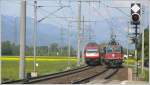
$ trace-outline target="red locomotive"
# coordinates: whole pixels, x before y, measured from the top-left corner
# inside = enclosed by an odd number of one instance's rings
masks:
[[[92,43],[88,43],[85,47],[84,52],[85,63],[89,65],[95,65],[103,63],[102,62],[102,58],[103,60],[102,56],[102,52],[104,52],[104,50],[103,49],[99,49],[99,45],[97,43],[91,42]]]
[[[117,67],[122,65],[123,61],[123,50],[121,45],[119,45],[119,43],[114,40],[110,42],[106,47],[105,52],[106,50],[105,59],[104,57],[106,65],[110,66],[111,67]]]

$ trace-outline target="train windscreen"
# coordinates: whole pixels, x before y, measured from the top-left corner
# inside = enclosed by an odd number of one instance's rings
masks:
[[[113,51],[114,50],[110,47],[109,46],[106,50],[107,53],[112,53]]]
[[[116,52],[121,52],[121,47],[117,47],[113,50]]]
[[[86,53],[97,53],[98,51],[98,49],[87,49]]]

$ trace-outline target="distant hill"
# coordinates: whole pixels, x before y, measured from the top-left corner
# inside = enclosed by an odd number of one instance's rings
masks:
[[[60,43],[60,31],[61,31],[59,27],[49,24],[41,23],[38,24],[37,38],[38,42],[37,41],[38,45],[48,45],[50,43],[56,42]],[[2,41],[8,41],[6,40],[13,42],[15,42],[17,45],[19,42],[19,19],[18,17],[6,16],[2,16]],[[26,39],[27,45],[30,45],[28,46],[32,45],[33,41],[33,25],[32,18],[27,17],[27,24],[26,35],[27,35]],[[67,38],[65,35],[64,41],[66,42],[66,38]],[[67,33],[66,29],[65,32],[66,33]],[[16,19],[16,23],[15,21]]]

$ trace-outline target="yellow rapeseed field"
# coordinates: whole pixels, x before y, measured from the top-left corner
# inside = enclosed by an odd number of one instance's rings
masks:
[[[69,60],[74,61],[78,60],[74,57],[69,57],[71,58],[63,57],[56,57],[54,56],[50,57],[46,56],[42,57],[38,56],[36,57],[36,61],[68,61]],[[1,57],[0,60],[1,60],[4,61],[2,60],[13,61],[19,61],[20,58],[17,56],[9,56],[5,57]],[[29,56],[24,59],[28,61],[32,61],[35,59],[31,56]]]

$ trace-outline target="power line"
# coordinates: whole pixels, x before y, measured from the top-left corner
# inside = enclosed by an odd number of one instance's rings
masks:
[[[56,10],[50,13],[46,16],[39,20],[37,21],[40,22],[47,18],[51,15],[52,15],[60,10],[64,8],[65,7],[61,7]]]

